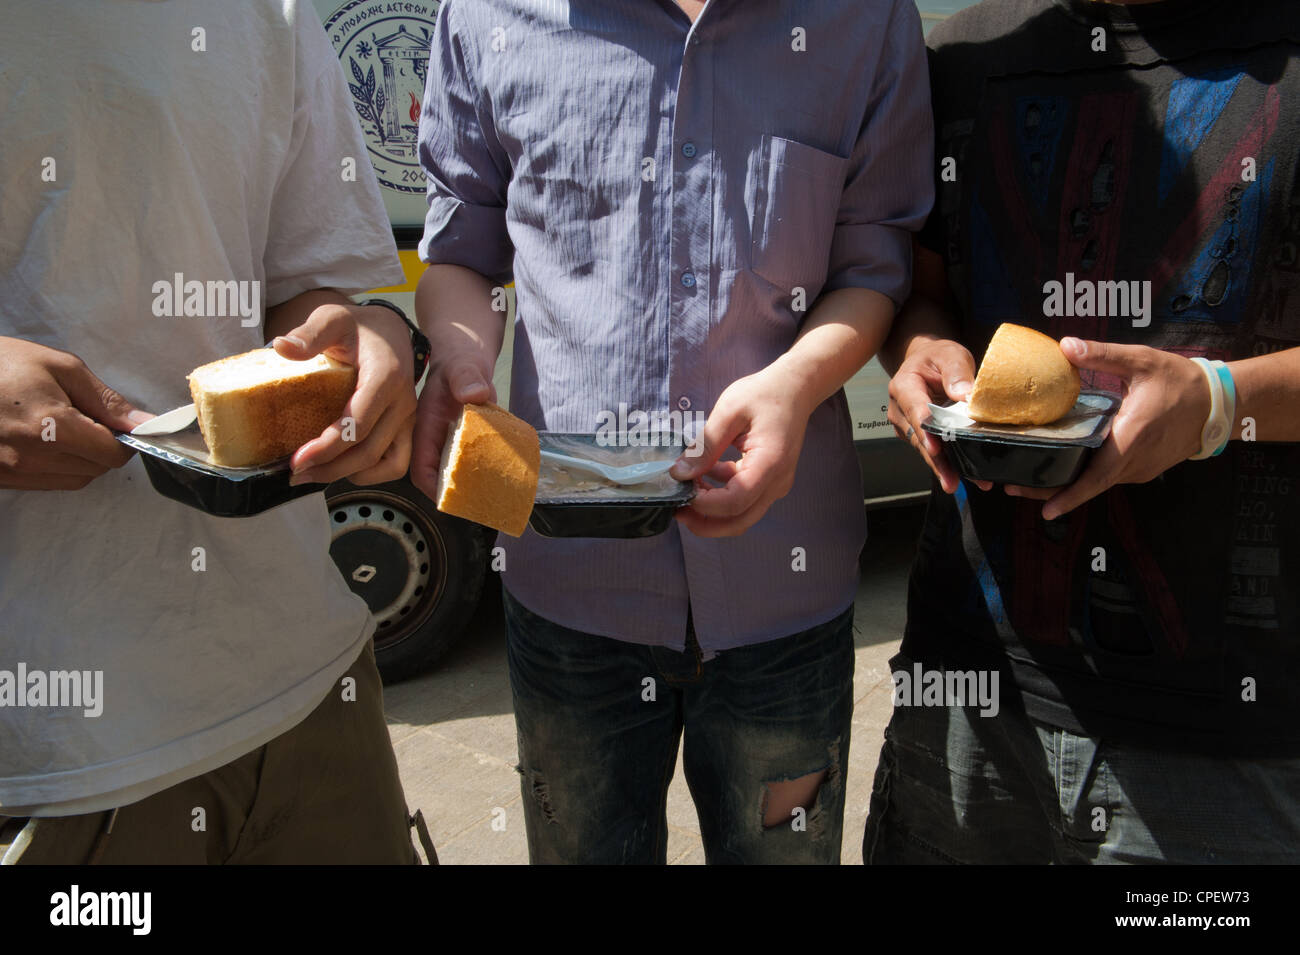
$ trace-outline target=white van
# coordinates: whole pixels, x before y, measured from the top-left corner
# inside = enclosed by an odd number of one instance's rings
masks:
[[[461,638],[488,576],[492,532],[441,513],[406,480],[378,486],[361,488],[339,481],[326,491],[333,519],[332,555],[354,591],[366,600],[379,625],[374,638],[378,665],[387,683],[403,679],[429,668]],[[421,233],[425,206],[425,179],[418,165],[416,138],[432,28],[439,3],[433,0],[313,0],[348,80],[405,269],[405,284],[368,293],[390,299],[414,317],[414,288],[424,267],[415,251]],[[875,507],[915,500],[929,492],[929,472],[908,445],[896,439],[886,419],[888,376],[874,359],[845,386],[863,478],[864,506]],[[511,289],[508,334],[493,378],[502,404],[508,400],[514,296]],[[926,27],[973,0],[918,0]]]

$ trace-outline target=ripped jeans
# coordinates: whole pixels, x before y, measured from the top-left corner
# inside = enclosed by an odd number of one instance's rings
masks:
[[[529,611],[504,592],[508,658],[518,736],[524,812],[531,863],[660,864],[667,862],[667,793],[684,733],[684,772],[696,806],[707,863],[838,864],[844,808],[843,770],[848,764],[854,661],[851,606],[831,621],[792,636],[724,651],[704,662],[692,628],[684,652],[629,643],[563,628]],[[765,825],[769,785],[822,772],[826,773],[814,800],[771,828]]]

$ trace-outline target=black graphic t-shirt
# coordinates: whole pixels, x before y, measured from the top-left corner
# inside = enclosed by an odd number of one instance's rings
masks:
[[[1282,0],[1235,4],[1182,0],[1124,7],[1076,0],[988,0],[940,25],[931,36],[939,195],[922,240],[945,259],[965,342],[979,361],[996,326],[1010,320],[1051,334],[1146,345],[1191,357],[1242,359],[1300,345],[1300,4]],[[965,485],[955,496],[934,492],[911,581],[904,654],[929,666],[1004,668],[1003,703],[1075,732],[1208,751],[1300,754],[1300,445],[1234,440],[1218,459],[1181,463],[1148,484],[1118,486],[1056,522],[1043,522],[1040,505]],[[1044,309],[1048,282],[1060,282],[1070,307]],[[1084,385],[1119,390],[1118,381],[1084,373]],[[1110,291],[1076,299],[1068,291],[1086,285]]]

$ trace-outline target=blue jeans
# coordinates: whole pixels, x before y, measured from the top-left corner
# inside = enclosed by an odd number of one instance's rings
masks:
[[[867,864],[958,863],[1060,864],[1065,863],[1300,863],[1300,758],[1244,759],[1151,749],[1080,735],[1033,721],[1011,706],[1003,706],[996,716],[982,717],[976,707],[895,707],[880,756],[864,835],[863,856]],[[913,663],[900,655],[891,661],[891,669],[908,671]]]
[[[853,670],[852,605],[832,621],[786,638],[724,651],[705,662],[691,630],[685,652],[633,644],[567,629],[532,613],[504,592],[509,667],[518,735],[523,802],[530,857],[532,863],[665,864],[667,845],[666,798],[684,732],[684,772],[698,813],[708,863],[837,863],[840,856],[844,801],[842,768],[847,765],[851,723]],[[814,802],[785,823],[764,827],[768,785],[824,771],[826,775]]]

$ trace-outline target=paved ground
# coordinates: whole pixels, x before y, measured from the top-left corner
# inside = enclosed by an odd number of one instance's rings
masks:
[[[386,689],[386,708],[409,806],[422,808],[442,864],[524,864],[527,860],[519,778],[515,770],[517,747],[506,665],[499,593],[482,601],[466,641],[433,673]],[[883,728],[892,710],[888,661],[896,650],[905,616],[906,574],[920,525],[921,509],[916,506],[872,513],[870,539],[862,557],[862,579],[857,598],[855,620],[856,665],[853,734],[848,767],[843,862],[860,864],[862,834]],[[680,758],[668,798],[668,860],[681,864],[704,863],[697,818],[681,769]]]

